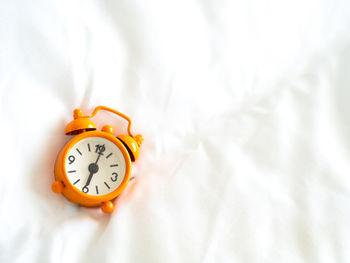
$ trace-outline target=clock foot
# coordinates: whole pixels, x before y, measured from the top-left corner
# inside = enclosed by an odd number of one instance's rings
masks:
[[[110,201],[106,201],[108,202],[103,202],[103,204],[101,206],[102,211],[105,213],[110,213],[114,210],[114,206],[112,202]]]
[[[62,182],[60,181],[55,181],[52,185],[51,189],[52,189],[53,192],[58,194],[62,193],[62,192],[64,188],[64,186]]]

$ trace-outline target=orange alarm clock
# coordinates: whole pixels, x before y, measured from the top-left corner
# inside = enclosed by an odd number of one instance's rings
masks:
[[[74,118],[66,127],[66,135],[75,135],[64,147],[58,155],[55,164],[54,173],[56,181],[52,185],[52,192],[59,194],[61,193],[70,201],[85,207],[101,207],[102,211],[106,213],[111,213],[114,208],[112,201],[124,190],[130,180],[131,168],[131,163],[137,159],[139,154],[139,148],[143,140],[142,135],[133,136],[131,132],[131,121],[129,117],[113,109],[103,106],[97,106],[91,115],[83,116],[81,109],[75,109],[73,114]],[[89,118],[94,117],[99,110],[103,110],[108,111],[120,116],[128,121],[128,135],[113,136],[113,128],[109,125],[105,125],[101,131],[96,131],[96,126]]]

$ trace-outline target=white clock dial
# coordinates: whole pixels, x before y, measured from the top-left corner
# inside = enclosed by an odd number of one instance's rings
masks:
[[[68,179],[74,187],[80,191],[89,195],[98,196],[109,194],[118,188],[122,182],[125,176],[126,166],[126,162],[122,153],[118,146],[111,141],[101,137],[89,137],[78,141],[67,153],[65,160],[65,168]]]

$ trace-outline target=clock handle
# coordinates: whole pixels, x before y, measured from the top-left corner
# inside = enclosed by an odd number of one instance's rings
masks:
[[[124,114],[116,110],[109,108],[105,106],[99,106],[94,109],[94,111],[90,114],[92,115],[81,116],[79,117],[86,118],[91,118],[95,116],[99,110],[103,110],[108,111],[117,115],[123,118],[128,121],[128,133],[131,137],[136,138],[132,135],[131,130],[131,125],[132,123],[130,118]]]

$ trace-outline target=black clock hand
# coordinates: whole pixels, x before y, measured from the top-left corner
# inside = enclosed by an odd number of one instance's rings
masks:
[[[103,155],[103,153],[105,150],[105,146],[104,145],[100,145],[98,149],[99,153],[98,151],[98,156],[95,163],[97,166],[97,163],[101,155]]]
[[[87,187],[89,185],[94,174],[97,173],[97,172],[99,168],[97,164],[100,157],[103,153],[105,150],[105,146],[103,145],[102,144],[99,148],[98,156],[95,162],[96,163],[91,163],[88,168],[88,169],[90,173],[86,183],[84,187],[83,188]]]
[[[97,163],[99,159],[102,154],[103,153],[99,153],[97,159],[95,163],[97,166]]]
[[[86,183],[84,187],[87,187],[89,185],[92,178],[94,174],[95,173],[90,173]]]

